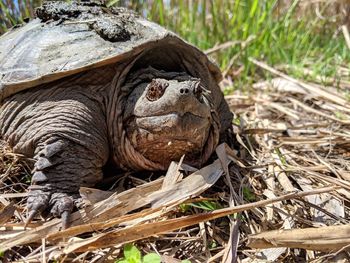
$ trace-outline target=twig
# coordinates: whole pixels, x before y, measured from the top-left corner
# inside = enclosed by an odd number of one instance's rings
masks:
[[[290,101],[296,104],[301,107],[305,110],[307,111],[318,115],[329,119],[335,121],[339,122],[343,124],[350,124],[350,121],[348,120],[342,120],[337,118],[330,115],[328,115],[322,112],[312,108],[293,98],[288,98]]]
[[[186,227],[196,224],[200,222],[212,220],[232,214],[237,213],[259,207],[264,207],[270,204],[283,201],[322,193],[331,192],[341,188],[337,186],[331,186],[308,191],[305,191],[297,193],[290,193],[279,197],[238,206],[215,210],[211,212],[177,218],[159,222],[154,222],[141,225],[137,225],[124,229],[111,231],[103,234],[99,234],[91,238],[88,238],[84,240],[75,242],[67,245],[64,251],[66,253],[70,253],[76,251],[82,251],[95,250],[93,249],[108,247],[110,243],[119,244],[123,244],[169,231]]]
[[[264,232],[259,234],[250,236],[248,242],[248,246],[255,248],[289,247],[292,248],[302,248],[310,250],[327,251],[332,251],[341,249],[350,244],[350,224],[347,225],[331,226],[316,228],[295,229],[289,230],[276,230]]]
[[[342,31],[343,34],[348,48],[350,49],[350,36],[349,31],[346,25],[344,25],[341,27]]]
[[[249,62],[250,61],[254,64],[276,75],[286,79],[290,81],[299,85],[308,91],[316,94],[323,97],[324,99],[332,101],[340,105],[346,106],[350,106],[347,100],[343,98],[325,90],[315,86],[305,83],[287,75],[273,68],[262,62],[258,61],[253,58],[249,58]]]
[[[223,72],[223,77],[225,78],[229,71],[232,67],[234,63],[238,58],[246,47],[257,37],[253,35],[250,35],[245,41],[241,43],[241,50],[235,55],[231,58],[228,65],[224,71]]]
[[[242,41],[229,41],[224,43],[223,43],[219,45],[213,47],[209,49],[203,52],[207,55],[211,55],[210,54],[230,48],[234,46],[242,43]]]

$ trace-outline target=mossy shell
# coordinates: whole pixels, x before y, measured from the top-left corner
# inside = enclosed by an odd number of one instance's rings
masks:
[[[47,83],[81,72],[113,63],[123,63],[145,52],[152,53],[161,53],[154,57],[150,56],[149,60],[164,60],[163,65],[167,64],[170,57],[186,57],[187,65],[200,59],[202,65],[206,65],[207,69],[218,83],[221,78],[221,73],[217,66],[209,60],[205,54],[195,47],[186,42],[173,33],[156,24],[145,19],[131,11],[121,8],[110,8],[90,2],[71,3],[57,2],[47,2],[36,11],[37,17],[28,23],[12,29],[0,37],[0,101],[16,93],[42,84]]]

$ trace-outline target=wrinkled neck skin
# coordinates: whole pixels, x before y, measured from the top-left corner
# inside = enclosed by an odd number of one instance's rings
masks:
[[[114,77],[108,95],[106,108],[108,133],[114,162],[121,168],[127,170],[166,170],[171,161],[177,161],[185,154],[185,163],[198,167],[207,161],[214,150],[219,140],[220,122],[209,92],[201,80],[192,77],[185,73],[177,72],[166,72],[157,70],[150,67],[129,73],[133,64],[118,66],[117,73]]]

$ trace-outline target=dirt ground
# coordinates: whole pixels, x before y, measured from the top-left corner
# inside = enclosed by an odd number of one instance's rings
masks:
[[[88,206],[72,215],[72,228],[59,232],[61,220],[50,218],[45,221],[39,218],[24,229],[26,189],[30,181],[31,161],[12,153],[3,141],[0,145],[0,249],[2,262],[45,262],[50,259],[59,262],[112,262],[121,257],[124,244],[133,242],[144,253],[157,252],[164,262],[177,262],[187,259],[193,262],[230,262],[236,259],[240,262],[348,262],[350,239],[349,211],[350,189],[350,107],[348,90],[350,83],[321,77],[319,83],[296,80],[260,62],[252,61],[264,70],[270,72],[274,78],[253,85],[247,93],[237,92],[225,97],[235,115],[232,137],[228,144],[220,144],[209,164],[198,171],[180,163],[173,163],[166,174],[147,173],[143,174],[131,173],[119,174],[107,180],[106,185],[114,185],[106,191],[91,189],[80,189]],[[232,84],[228,78],[221,83],[224,89]],[[343,74],[350,73],[344,67]]]

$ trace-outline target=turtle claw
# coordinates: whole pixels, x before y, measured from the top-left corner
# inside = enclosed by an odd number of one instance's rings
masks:
[[[29,225],[36,215],[42,212],[48,207],[50,195],[40,190],[32,190],[29,192],[29,196],[27,202],[28,216],[25,222],[25,229],[26,229],[28,225]]]
[[[35,216],[38,212],[38,210],[31,210],[28,214],[28,216],[26,220],[25,221],[24,229],[26,230],[27,227],[31,222]]]
[[[67,229],[70,225],[70,218],[71,212],[69,211],[65,211],[61,214],[62,226],[62,230],[63,230]]]
[[[74,203],[73,198],[65,194],[59,193],[55,193],[54,195],[53,193],[50,203],[51,206],[52,204],[51,214],[55,216],[56,217],[61,217],[62,219],[62,228],[63,230],[68,228],[69,227],[70,219],[71,212],[72,212],[74,207]]]

